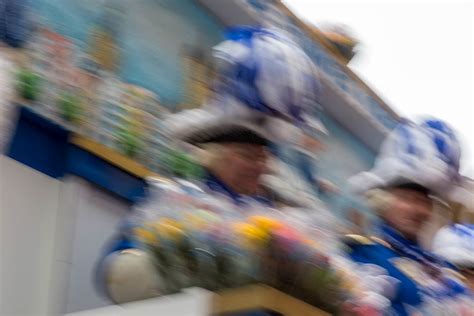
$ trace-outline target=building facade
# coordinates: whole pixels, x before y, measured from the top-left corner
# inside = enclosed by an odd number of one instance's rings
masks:
[[[105,106],[97,110],[101,122],[93,123],[108,131],[104,134],[92,127],[87,133],[98,134],[99,141],[114,142],[108,133],[117,128],[115,116],[133,128],[141,130],[136,122],[143,117],[151,118],[147,128],[159,135],[159,113],[194,107],[205,101],[212,75],[212,66],[206,63],[212,47],[221,41],[228,26],[239,24],[279,27],[287,32],[299,43],[317,66],[322,87],[320,104],[323,111],[314,111],[326,127],[328,134],[320,140],[324,145],[318,156],[317,176],[328,180],[341,189],[349,176],[371,167],[378,147],[386,134],[396,123],[398,118],[382,100],[348,69],[328,43],[312,28],[306,26],[278,1],[238,0],[140,0],[88,1],[66,0],[36,0],[31,2],[33,15],[42,26],[61,37],[61,43],[74,44],[79,67],[95,74],[85,77],[87,87],[99,86],[97,77],[102,76],[103,90],[89,98],[103,101]],[[94,270],[103,247],[119,223],[132,207],[129,201],[97,188],[104,185],[105,180],[87,181],[77,176],[80,170],[57,178],[48,177],[2,156],[2,165],[15,180],[7,183],[2,176],[2,190],[8,194],[6,219],[12,221],[19,215],[36,220],[24,220],[22,232],[4,226],[2,244],[7,262],[2,267],[2,304],[1,311],[29,313],[60,314],[105,306],[110,303],[97,294],[93,280]],[[20,265],[16,264],[18,278],[10,278],[7,273],[15,267],[15,258],[20,251],[30,253]],[[26,205],[20,193],[31,189],[30,205]],[[137,94],[146,96],[140,109],[132,109],[136,103]],[[337,196],[326,198],[330,208],[338,208]],[[19,240],[20,250],[8,244],[3,240]],[[121,96],[127,88],[130,92],[126,101]],[[159,136],[146,141],[160,143]],[[84,59],[82,53],[90,53],[92,57]],[[110,16],[120,16],[117,20],[110,21]],[[133,106],[126,103],[134,97]],[[136,118],[130,123],[130,112]],[[24,305],[24,300],[33,302],[28,306]],[[137,166],[135,174],[142,174]],[[164,108],[155,113],[157,106]],[[34,247],[30,242],[38,239]]]

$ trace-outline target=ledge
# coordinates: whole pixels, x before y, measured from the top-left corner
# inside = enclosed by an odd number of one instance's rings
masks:
[[[270,315],[275,313],[287,316],[328,316],[330,314],[275,289],[264,285],[250,285],[245,287],[221,291],[221,292],[215,295],[212,304],[212,315],[219,315],[249,311],[269,311]]]
[[[128,157],[125,156],[120,153],[89,138],[76,134],[74,134],[71,138],[70,142],[80,148],[85,150],[94,155],[101,158],[110,163],[137,177],[141,178],[145,178],[149,176],[159,177],[151,171],[141,164]]]
[[[145,180],[147,176],[161,177],[141,164],[128,157],[89,138],[74,133],[66,127],[52,121],[26,106],[19,104],[17,106],[19,114],[14,134],[11,138],[7,156],[51,177],[60,179],[68,174],[72,174],[81,177],[107,191],[131,203],[135,203],[144,197],[147,185]]]

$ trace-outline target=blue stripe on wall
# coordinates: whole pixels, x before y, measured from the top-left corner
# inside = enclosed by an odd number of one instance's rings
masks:
[[[54,178],[60,178],[64,176],[66,163],[68,141],[70,132],[59,125],[54,123],[35,113],[30,109],[23,107],[18,107],[19,113],[19,118],[7,154],[7,156]]]

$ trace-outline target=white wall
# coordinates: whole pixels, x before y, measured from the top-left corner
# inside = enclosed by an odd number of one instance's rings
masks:
[[[122,200],[107,193],[79,178],[70,176],[58,181],[4,156],[0,156],[0,254],[0,315],[56,315],[105,306],[110,303],[99,296],[94,286],[94,269],[102,251],[103,246],[116,230],[119,223],[128,212],[129,205]]]
[[[71,249],[72,254],[71,259],[72,264],[70,274],[66,311],[72,312],[105,306],[111,304],[99,296],[94,285],[94,270],[98,260],[102,254],[104,245],[117,230],[119,223],[128,212],[129,206],[124,201],[101,190],[81,179],[75,177],[67,180],[67,184],[74,187],[74,192],[78,195],[77,200],[73,243]]]
[[[53,259],[54,243],[54,237],[60,188],[60,182],[6,157],[0,155],[0,205],[1,209],[0,234],[1,271],[0,288],[0,315],[43,315],[47,313],[48,289],[51,277],[51,267]]]

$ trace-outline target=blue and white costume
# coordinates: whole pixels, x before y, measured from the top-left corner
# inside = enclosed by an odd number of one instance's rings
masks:
[[[381,147],[381,151],[372,170],[355,176],[350,181],[354,191],[361,193],[373,189],[412,184],[427,189],[431,194],[448,199],[459,178],[460,146],[452,130],[444,123],[438,120],[431,119],[418,124],[406,121],[393,130]],[[363,243],[350,238],[347,243],[350,247],[349,254],[355,262],[375,264],[385,269],[389,275],[399,280],[398,289],[391,299],[391,310],[397,315],[411,315],[416,312],[428,315],[436,302],[450,302],[471,297],[469,291],[462,281],[462,276],[456,272],[455,266],[439,256],[424,249],[415,241],[409,240],[389,224],[382,220],[376,236]],[[443,308],[442,304],[434,308]]]

